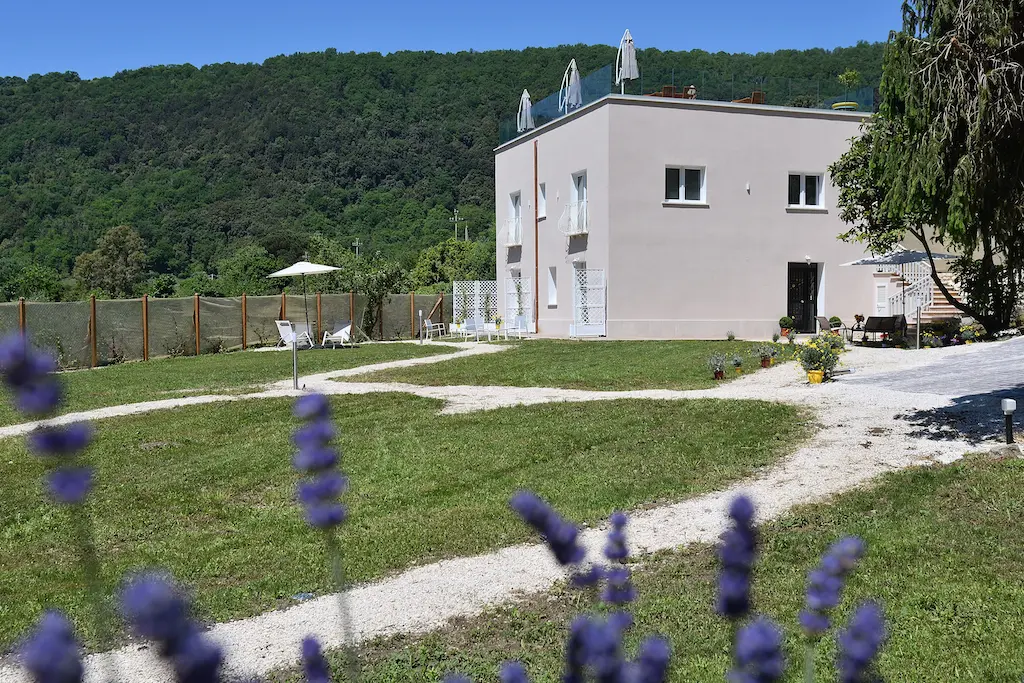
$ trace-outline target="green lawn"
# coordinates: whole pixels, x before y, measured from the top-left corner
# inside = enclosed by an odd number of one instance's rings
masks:
[[[727,379],[737,376],[731,365],[733,354],[740,354],[745,373],[760,369],[760,359],[750,357],[753,342],[699,341],[600,341],[530,340],[518,344],[502,353],[455,359],[440,366],[388,370],[361,377],[357,381],[394,381],[425,385],[482,385],[537,386],[600,390],[662,389],[706,389],[716,385],[707,366],[708,356],[713,353],[726,353],[730,364],[726,371]]]
[[[539,405],[439,417],[440,402],[406,394],[376,394],[335,399],[345,470],[351,474],[351,521],[343,529],[349,575],[360,582],[422,562],[479,552],[528,540],[531,536],[506,507],[508,496],[520,487],[533,487],[580,521],[602,520],[610,509],[678,499],[713,490],[775,461],[810,429],[796,408],[763,402],[698,400],[674,402],[628,401]],[[291,401],[274,399],[178,409],[103,421],[90,455],[97,467],[98,486],[91,499],[107,581],[112,588],[116,578],[133,567],[162,565],[195,588],[201,616],[222,621],[289,604],[291,595],[302,592],[322,593],[328,590],[319,536],[305,527],[292,495],[297,477],[290,469]],[[0,441],[0,509],[4,510],[0,540],[0,652],[47,604],[69,609],[74,616],[82,614],[78,577],[67,549],[67,513],[46,503],[41,492],[41,464],[24,450],[21,439]]]
[[[885,476],[877,488],[857,491],[838,497],[833,503],[802,507],[764,530],[762,558],[755,583],[756,609],[777,619],[789,634],[787,659],[793,666],[802,660],[796,617],[802,605],[805,575],[828,545],[843,535],[858,534],[867,541],[868,555],[848,584],[838,615],[844,623],[857,600],[874,597],[883,602],[892,634],[879,663],[885,681],[1020,681],[1024,670],[1024,505],[1020,492],[1024,461],[972,459],[950,467],[918,469]],[[403,636],[373,641],[362,648],[365,681],[430,681],[456,669],[480,681],[494,681],[499,664],[510,657],[524,660],[533,681],[557,681],[562,661],[562,646],[568,621],[587,604],[579,593],[562,588],[511,607],[497,608],[482,616],[459,621],[427,636]],[[671,681],[720,681],[728,667],[728,626],[712,614],[715,560],[712,548],[700,545],[684,551],[663,553],[646,560],[635,576],[640,596],[635,612],[639,634],[659,632],[671,638],[674,655]],[[818,681],[834,681],[835,652],[831,634],[817,652]],[[281,672],[275,679],[296,680],[295,672]]]
[[[63,411],[69,412],[142,401],[163,399],[207,393],[222,393],[238,390],[250,390],[253,386],[292,377],[292,356],[286,351],[276,352],[239,352],[192,357],[155,359],[147,362],[135,362],[95,369],[69,372],[62,375],[67,391],[67,400]],[[299,351],[299,367],[302,375],[338,370],[376,363],[453,352],[455,348],[441,344],[366,344],[355,348]],[[24,420],[11,409],[9,401],[1,401],[0,406],[0,424],[14,424]]]

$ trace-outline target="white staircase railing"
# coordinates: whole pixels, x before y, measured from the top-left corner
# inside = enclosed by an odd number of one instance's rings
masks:
[[[903,282],[899,285],[896,293],[889,297],[889,309],[891,314],[899,313],[910,317],[915,315],[918,308],[925,312],[934,302],[934,287],[930,267],[922,263],[914,263],[901,266]]]
[[[570,236],[587,234],[589,227],[589,217],[587,205],[587,199],[569,203],[564,210],[559,222],[559,228],[562,233]]]

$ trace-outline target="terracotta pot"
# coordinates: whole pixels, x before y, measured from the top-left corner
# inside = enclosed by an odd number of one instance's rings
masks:
[[[720,370],[716,370],[715,372],[714,370],[714,379],[716,380],[720,380],[724,379],[724,371]]]
[[[789,337],[790,332],[790,328],[781,328],[781,336],[785,337]]]
[[[762,368],[766,368],[770,367],[772,361],[771,357],[763,357],[759,360],[761,361],[761,366]]]
[[[812,384],[822,384],[824,377],[824,372],[820,370],[813,370],[807,372],[808,377],[808,381]]]
[[[742,368],[738,367],[736,369],[735,367],[736,374],[742,374],[743,371]]]

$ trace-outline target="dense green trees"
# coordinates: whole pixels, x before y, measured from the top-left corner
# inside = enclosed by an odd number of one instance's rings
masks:
[[[111,228],[100,237],[95,250],[79,255],[75,262],[74,277],[83,287],[103,293],[115,298],[122,298],[132,295],[142,280],[147,261],[146,246],[140,236],[129,226],[123,225]]]
[[[585,73],[614,61],[613,47],[576,45],[547,49],[442,54],[417,52],[342,54],[333,50],[268,59],[262,64],[217,64],[198,69],[189,65],[144,68],[84,82],[71,73],[0,79],[0,263],[33,264],[66,278],[79,255],[96,250],[98,238],[112,226],[130,225],[145,242],[151,281],[141,289],[168,285],[159,273],[185,277],[193,284],[231,280],[230,292],[249,277],[244,271],[219,272],[241,246],[262,248],[277,265],[291,263],[315,251],[311,236],[321,234],[347,249],[358,238],[366,255],[378,252],[409,270],[424,250],[452,236],[451,210],[458,207],[472,240],[494,242],[493,155],[500,119],[513,117],[524,86],[539,100],[557,89],[565,64],[574,56]],[[641,50],[638,58],[645,77],[630,88],[651,91],[666,83],[693,82],[707,99],[728,99],[748,94],[765,77],[769,103],[813,105],[842,92],[837,75],[855,68],[867,84],[879,81],[882,45],[864,43],[848,48],[739,55]],[[0,285],[7,296],[14,284]]]
[[[954,263],[967,301],[959,302],[951,298],[932,266],[933,278],[950,302],[994,331],[1010,326],[1024,288],[1024,187],[1021,181],[1024,156],[1024,100],[1020,97],[1024,75],[1024,1],[979,0],[966,4],[952,0],[917,0],[904,5],[904,28],[893,35],[886,53],[881,108],[848,153],[830,170],[839,187],[843,218],[855,223],[847,237],[864,240],[876,252],[889,248],[905,234],[914,235],[927,250],[926,226],[934,230],[934,240],[966,256]]]

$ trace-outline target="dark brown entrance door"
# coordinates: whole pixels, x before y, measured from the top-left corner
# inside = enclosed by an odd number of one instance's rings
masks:
[[[815,329],[815,317],[817,309],[817,264],[790,263],[788,269],[788,293],[787,298],[788,304],[787,315],[794,319],[794,330],[803,333],[813,333]]]

